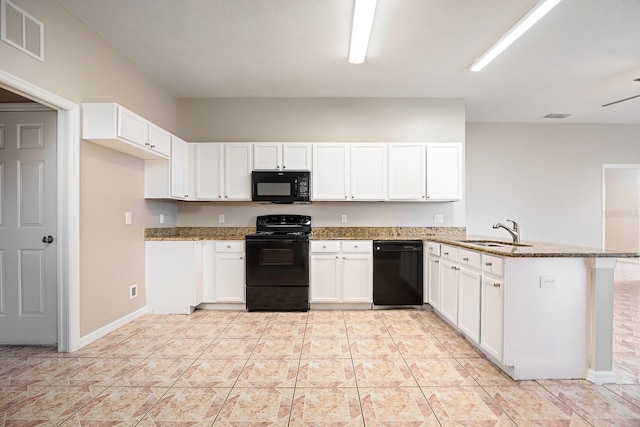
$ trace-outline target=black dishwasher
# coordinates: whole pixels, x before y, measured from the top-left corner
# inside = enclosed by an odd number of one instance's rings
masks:
[[[404,240],[400,241],[382,240],[374,240],[373,269],[373,305],[390,305],[394,306],[411,305],[423,305],[423,242],[419,240]]]

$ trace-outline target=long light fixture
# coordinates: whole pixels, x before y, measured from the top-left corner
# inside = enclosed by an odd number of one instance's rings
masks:
[[[377,0],[355,0],[349,58],[349,62],[355,64],[360,64],[364,62],[371,32],[376,6]]]
[[[528,12],[508,31],[479,58],[470,66],[470,71],[480,71],[537,22],[559,3],[562,0],[542,0]]]

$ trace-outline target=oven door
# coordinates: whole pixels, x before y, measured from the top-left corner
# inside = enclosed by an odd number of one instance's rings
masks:
[[[246,243],[246,287],[309,287],[309,240],[283,239],[251,239],[247,238]]]

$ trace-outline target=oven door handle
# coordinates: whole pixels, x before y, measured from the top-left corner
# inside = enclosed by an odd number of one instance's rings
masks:
[[[273,243],[302,243],[306,242],[304,240],[286,239],[257,239],[255,240],[246,240],[246,243],[248,244]]]

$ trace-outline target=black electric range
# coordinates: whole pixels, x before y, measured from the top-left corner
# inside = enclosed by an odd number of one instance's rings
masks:
[[[267,215],[256,217],[256,233],[245,236],[246,246],[246,291],[247,311],[307,311],[309,307],[309,235],[311,231],[311,217],[303,215]]]

